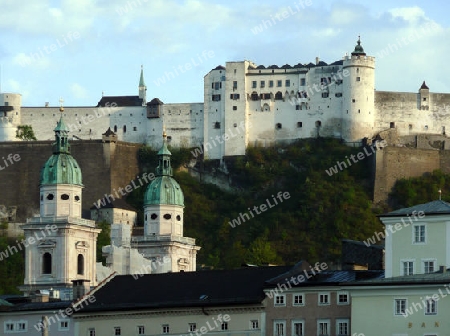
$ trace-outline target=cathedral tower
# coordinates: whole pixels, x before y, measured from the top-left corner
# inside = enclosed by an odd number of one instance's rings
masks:
[[[196,246],[194,238],[183,237],[184,203],[184,195],[178,183],[172,176],[172,169],[170,160],[171,154],[167,147],[167,138],[164,131],[163,138],[163,145],[158,154],[158,166],[156,169],[155,179],[149,184],[144,197],[144,236],[139,238],[136,242],[140,253],[143,253],[146,258],[152,260],[154,264],[155,273],[186,271],[196,271],[196,255],[200,247]]]
[[[68,139],[68,130],[61,115],[60,119],[55,129],[55,141],[52,146],[53,154],[42,167],[40,177],[40,216],[29,218],[23,227],[25,238],[23,244],[25,248],[25,274],[24,285],[19,288],[26,296],[37,289],[48,289],[59,290],[63,299],[69,299],[72,292],[72,280],[79,280],[86,281],[91,286],[96,286],[96,239],[100,230],[95,228],[95,221],[81,218],[82,202],[82,177],[80,167],[71,154]]]

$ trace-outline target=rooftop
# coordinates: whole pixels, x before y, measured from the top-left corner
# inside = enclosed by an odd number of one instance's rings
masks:
[[[380,215],[377,217],[389,217],[404,216],[412,214],[413,212],[417,213],[421,212],[426,215],[433,215],[450,214],[450,203],[440,200],[436,200],[431,202],[423,204],[416,205],[411,207],[399,209],[385,214]]]

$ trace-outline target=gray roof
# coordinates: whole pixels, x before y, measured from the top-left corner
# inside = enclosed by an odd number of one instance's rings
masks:
[[[446,284],[450,282],[450,272],[446,270],[447,271],[438,271],[433,273],[421,274],[417,274],[401,276],[379,279],[371,279],[357,282],[347,283],[347,285],[361,285],[365,286],[370,285],[391,285],[422,284],[439,284],[446,283]]]
[[[386,217],[405,216],[411,214],[415,211],[417,213],[421,212],[427,215],[431,215],[450,214],[450,203],[440,200],[435,200],[435,201],[406,208],[399,209],[385,214],[380,215],[379,217]]]

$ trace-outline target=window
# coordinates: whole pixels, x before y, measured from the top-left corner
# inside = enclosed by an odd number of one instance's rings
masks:
[[[275,295],[274,304],[276,306],[285,306],[285,301],[286,303],[285,296],[286,295]]]
[[[342,93],[335,93],[335,97],[342,97]]]
[[[425,243],[425,225],[415,225],[414,228],[414,243]]]
[[[237,110],[237,106],[233,106],[233,110],[237,111],[235,110]]]
[[[290,87],[290,80],[285,80],[285,85],[286,87]]]
[[[252,81],[252,88],[256,88],[257,86],[257,82],[256,81]]]
[[[432,299],[430,299],[426,301],[426,304],[425,315],[436,315],[437,313],[437,301]]]
[[[277,80],[277,87],[282,87],[282,80]]]
[[[215,122],[214,125],[215,130],[216,129],[220,129],[220,122]]]
[[[329,97],[329,93],[327,92],[322,92],[322,98],[328,98]]]
[[[316,127],[321,127],[321,121],[316,121],[315,124]]]
[[[352,99],[352,103],[355,103],[357,101],[354,99]]]
[[[329,295],[331,294],[327,293],[319,293],[318,298],[319,302],[318,300],[319,305],[328,305],[330,304]]]
[[[323,336],[330,335],[330,322],[329,320],[325,320],[319,319],[317,323],[317,327],[318,333],[319,336]]]
[[[240,98],[240,94],[230,94],[230,99],[236,100]]]
[[[237,81],[233,81],[233,89],[237,89]]]
[[[405,299],[395,299],[395,310],[394,315],[404,315],[405,313],[407,302],[407,300]]]
[[[305,78],[301,78],[300,81],[300,86],[305,86],[306,84],[306,79]]]
[[[133,127],[133,131],[137,131],[137,127]]]
[[[304,304],[304,295],[302,294],[293,294],[293,306],[303,306]]]
[[[278,320],[274,321],[274,325],[273,332],[274,336],[285,336],[285,321],[280,321]]]
[[[27,321],[23,320],[18,320],[20,321],[8,321],[4,323],[4,332],[7,333],[11,333],[26,332],[28,328],[27,327]]]
[[[60,321],[58,329],[60,331],[65,331],[69,330],[69,320],[63,320],[61,321]]]
[[[273,80],[269,80],[269,87],[273,87],[274,85],[274,81]]]
[[[164,214],[163,218],[164,216],[164,219],[168,220],[171,219],[171,214]]]
[[[265,81],[260,81],[260,87],[263,88],[265,87]]]
[[[53,200],[54,199],[54,195],[50,193],[51,194],[48,194],[46,198],[48,199],[46,200]]]
[[[281,100],[283,99],[282,94],[279,90],[275,95],[275,100]]]
[[[196,323],[189,323],[189,331],[191,332],[195,332],[197,330],[197,326]]]
[[[220,101],[221,99],[221,95],[219,94],[213,94],[212,97],[212,101]]]
[[[138,335],[144,335],[145,333],[145,327],[143,326],[139,326],[137,327],[138,331]]]
[[[349,294],[346,292],[338,292],[337,295],[337,303],[341,305],[345,304],[349,304]]]
[[[256,101],[259,100],[259,95],[255,92],[254,91],[251,95],[251,99],[252,101]]]
[[[390,122],[390,128],[395,128],[395,122]]]
[[[435,270],[435,266],[434,268],[435,262],[434,260],[426,260],[424,261],[423,262],[423,273],[433,273]]]
[[[52,272],[52,257],[50,253],[47,252],[43,254],[42,260],[42,273],[45,274],[51,274]]]
[[[114,327],[114,335],[119,336],[121,335],[121,327]]]
[[[424,96],[423,101],[426,101],[428,99],[425,97]]]
[[[345,319],[337,319],[336,322],[336,335],[341,336],[345,336],[349,335],[349,320]]]
[[[304,334],[304,321],[295,321],[295,319],[292,323],[292,336],[303,336]]]
[[[62,194],[61,196],[61,200],[69,200],[69,198],[70,198],[68,194]]]
[[[221,329],[222,331],[227,330],[228,330],[228,322],[223,322],[221,325]]]
[[[154,214],[150,214],[152,215],[150,216],[152,220],[154,220],[159,216],[157,214],[153,213]]]
[[[117,125],[115,125],[114,127],[114,131],[116,134],[117,130]]]
[[[360,77],[356,77],[356,81],[360,81],[362,79]]]
[[[404,275],[412,275],[414,272],[414,266],[413,268],[414,262],[412,261],[402,261],[401,264],[401,274]]]
[[[95,329],[96,328],[91,328],[89,329],[88,330],[88,335],[91,336],[96,336]]]
[[[75,201],[80,201],[80,196],[77,195],[74,197]]]
[[[82,254],[78,254],[77,261],[77,274],[82,275],[84,274],[84,256]]]
[[[297,122],[297,126],[298,128],[302,128],[302,122]]]
[[[260,95],[261,99],[270,99],[271,97],[270,98],[270,93],[264,93]]]
[[[250,323],[250,329],[255,330],[255,329],[259,329],[259,321],[257,320],[251,320]]]
[[[123,128],[123,133],[126,133],[126,125],[124,125]]]
[[[296,110],[300,110],[300,108],[301,110],[300,105],[296,105]]]
[[[169,325],[167,324],[163,324],[162,327],[162,333],[164,334],[168,334],[170,330]]]
[[[277,123],[276,125],[276,129],[282,129],[282,124],[281,123]]]

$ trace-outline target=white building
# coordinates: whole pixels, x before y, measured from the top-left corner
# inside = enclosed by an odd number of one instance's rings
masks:
[[[450,204],[442,201],[438,200],[432,202],[398,210],[379,216],[386,228],[385,279],[370,280],[352,284],[347,287],[351,294],[352,301],[351,326],[352,333],[361,334],[368,336],[384,335],[425,336],[450,335],[450,322],[447,316],[450,309],[450,287],[450,274],[447,270],[450,264],[450,247],[449,243],[450,231]]]

